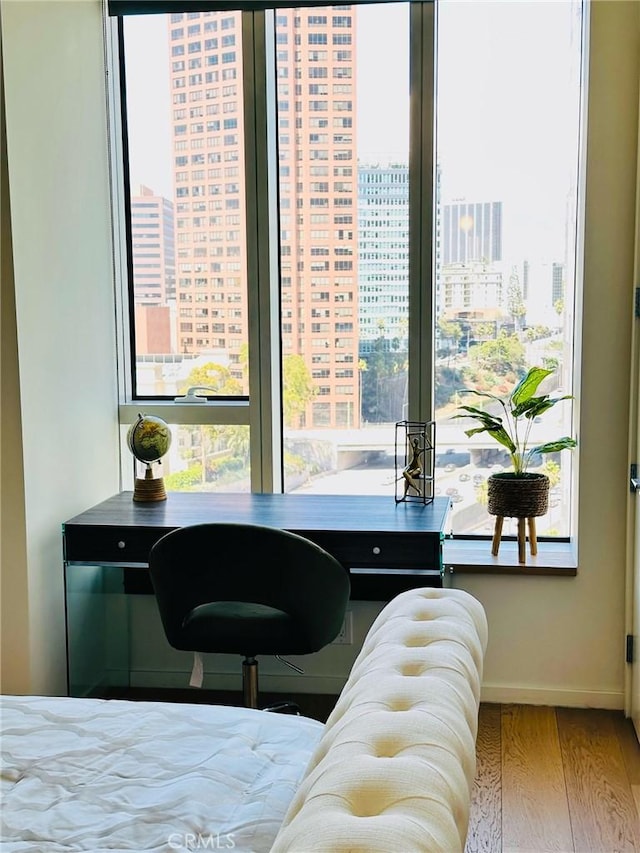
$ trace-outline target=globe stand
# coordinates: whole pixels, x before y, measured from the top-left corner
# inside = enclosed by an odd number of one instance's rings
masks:
[[[140,502],[150,502],[166,500],[167,496],[163,479],[162,477],[154,477],[152,468],[149,462],[147,465],[144,478],[135,477],[133,500]]]

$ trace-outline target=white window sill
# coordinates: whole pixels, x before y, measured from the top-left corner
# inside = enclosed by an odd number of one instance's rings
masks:
[[[501,540],[498,556],[491,555],[491,539],[466,539],[446,538],[443,544],[443,560],[446,573],[503,574],[541,575],[562,577],[577,575],[577,559],[575,543],[563,541],[559,542],[538,542],[538,552],[535,557],[530,554],[528,540],[526,546],[526,564],[518,563],[517,541],[510,539]]]

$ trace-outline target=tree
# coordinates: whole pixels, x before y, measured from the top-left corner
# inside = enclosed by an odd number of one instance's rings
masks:
[[[553,488],[559,484],[561,477],[561,469],[558,463],[551,459],[546,459],[542,468],[542,472],[549,478],[550,488]]]
[[[435,373],[435,392],[434,392],[436,412],[441,414],[444,409],[451,404],[459,405],[458,393],[464,384],[464,378],[461,370],[442,365],[437,365]]]
[[[516,334],[509,335],[505,330],[501,330],[499,335],[495,340],[485,341],[470,348],[470,360],[478,369],[488,371],[494,374],[500,379],[510,374],[524,375],[526,362],[524,346]]]
[[[473,331],[476,339],[492,339],[495,335],[495,323],[486,321],[475,324]]]
[[[234,433],[238,434],[237,443],[248,442],[248,429],[242,426],[216,425],[194,425],[181,428],[191,437],[189,443],[181,452],[182,457],[192,463],[187,472],[178,472],[185,480],[192,479],[197,476],[202,484],[215,478],[216,459],[222,454],[229,458],[236,456],[244,461],[248,458],[248,448],[236,452],[234,448]],[[192,369],[184,381],[179,387],[179,393],[184,394],[189,387],[199,386],[211,389],[210,395],[237,397],[243,394],[242,382],[233,376],[229,368],[214,362],[208,362]]]
[[[453,343],[455,350],[458,350],[460,341],[463,336],[463,330],[461,325],[459,322],[447,320],[443,318],[439,318],[437,325],[442,340],[450,342],[447,350],[451,350],[451,343]]]
[[[310,372],[303,357],[299,355],[286,355],[283,360],[283,415],[285,425],[291,428],[298,427],[300,418],[308,404],[318,392],[313,383]]]
[[[211,393],[220,396],[242,396],[242,383],[233,377],[229,368],[213,362],[207,362],[206,364],[193,368],[179,388],[179,394],[185,394],[189,387],[204,386],[212,389]]]
[[[553,307],[555,311],[558,315],[560,317],[564,314],[564,298],[559,298],[553,303]]]
[[[507,303],[509,312],[514,320],[514,326],[517,333],[521,328],[521,322],[526,313],[526,308],[524,302],[518,274],[516,267],[513,267],[509,280],[507,292]]]
[[[365,367],[359,367],[362,386],[361,412],[363,419],[371,423],[386,423],[398,420],[406,394],[407,364],[407,351],[392,351],[389,340],[380,336],[373,344],[372,351],[363,359]]]

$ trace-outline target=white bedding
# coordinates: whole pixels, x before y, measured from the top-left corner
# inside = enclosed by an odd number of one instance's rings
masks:
[[[0,849],[5,853],[59,853],[73,851],[112,851],[233,850],[248,853],[268,852],[324,726],[312,719],[229,707],[91,699],[5,696],[1,698],[2,750],[1,824]]]

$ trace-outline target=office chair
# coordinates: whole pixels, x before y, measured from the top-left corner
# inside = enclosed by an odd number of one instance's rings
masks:
[[[149,557],[150,574],[165,634],[171,647],[198,653],[236,653],[243,656],[243,697],[245,706],[256,708],[258,699],[258,655],[302,655],[318,651],[334,639],[342,626],[350,593],[348,571],[332,556],[317,545],[301,536],[280,529],[259,525],[235,523],[205,523],[182,527],[165,535],[152,546]]]

